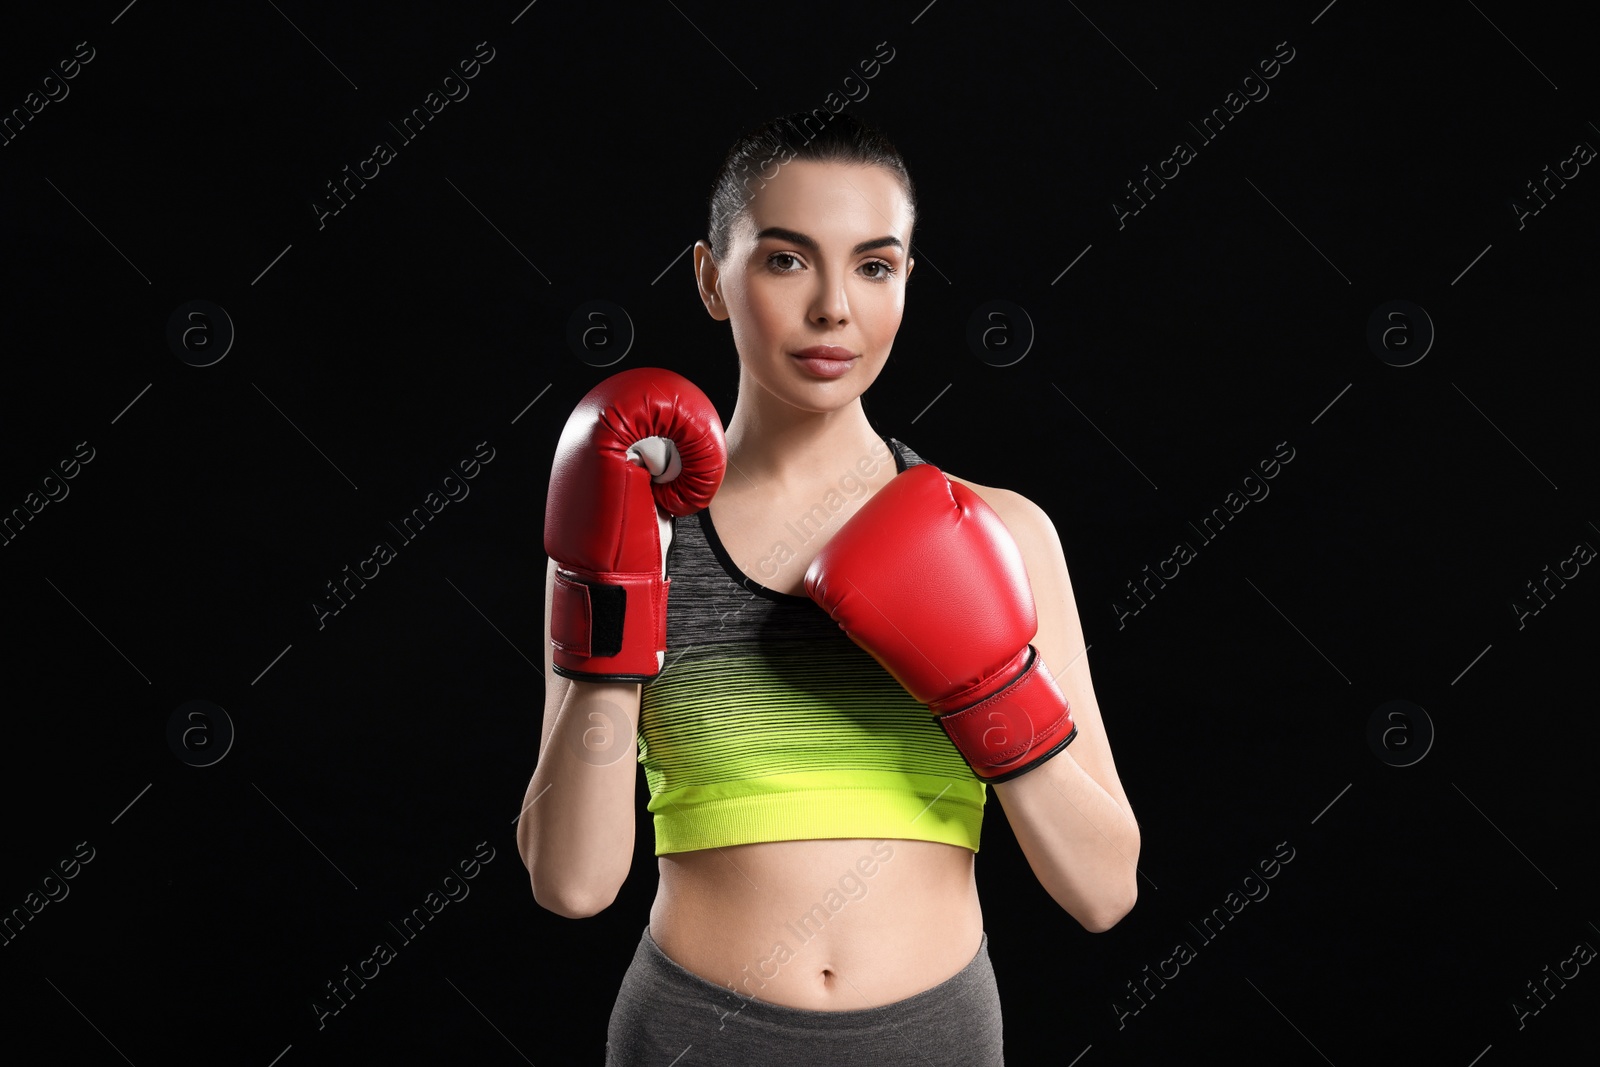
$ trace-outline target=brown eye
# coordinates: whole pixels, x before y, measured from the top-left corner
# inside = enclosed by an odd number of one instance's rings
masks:
[[[878,261],[872,261],[863,265],[863,269],[871,267],[881,268],[881,272],[870,276],[871,280],[880,281],[886,281],[896,273],[895,269],[888,263],[880,260]]]

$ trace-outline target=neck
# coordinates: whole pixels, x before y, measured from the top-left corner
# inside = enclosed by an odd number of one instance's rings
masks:
[[[829,412],[804,411],[780,401],[741,374],[737,403],[725,433],[729,454],[729,477],[738,481],[740,489],[805,489],[820,480],[830,481],[883,451],[882,439],[868,422],[859,397],[840,409]]]

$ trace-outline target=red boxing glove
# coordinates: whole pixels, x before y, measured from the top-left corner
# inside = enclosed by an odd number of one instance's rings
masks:
[[[635,368],[605,379],[581,400],[567,422],[556,449],[545,514],[544,541],[546,552],[557,563],[550,618],[553,669],[561,676],[582,681],[647,681],[660,674],[665,648],[666,612],[670,581],[665,574],[662,529],[656,507],[673,516],[688,516],[707,506],[721,484],[728,458],[720,418],[706,395],[681,375],[657,368]]]
[[[1021,551],[995,512],[974,492],[923,463],[900,473],[873,496],[821,549],[804,576],[807,591],[851,637],[930,710],[981,780],[1003,782],[1038,766],[1065,748],[1077,734],[1066,699],[1031,643],[1037,631],[1037,617]]]

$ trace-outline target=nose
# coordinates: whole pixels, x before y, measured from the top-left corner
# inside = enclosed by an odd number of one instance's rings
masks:
[[[813,299],[810,315],[814,322],[825,325],[835,325],[848,323],[850,314],[849,305],[843,278],[833,278],[828,270],[818,271],[818,288]]]

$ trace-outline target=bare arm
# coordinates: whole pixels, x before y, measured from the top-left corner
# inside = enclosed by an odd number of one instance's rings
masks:
[[[530,873],[533,896],[539,905],[568,919],[592,916],[612,904],[630,869],[635,835],[636,736],[641,684],[576,682],[553,673],[550,637],[550,607],[556,565],[553,559],[547,566],[544,619],[545,704],[538,761],[527,790],[517,830],[519,851]]]
[[[1091,678],[1083,633],[1059,537],[1047,515],[1033,503],[1015,493],[965,483],[983,496],[1011,531],[1021,549],[1035,599],[1039,625],[1034,644],[1067,700],[1079,732],[1074,742],[1044,764],[1012,780],[992,785],[1030,866],[1047,892],[1087,930],[1103,933],[1131,910],[1137,898],[1137,866],[1141,843],[1140,832],[1116,768]]]

